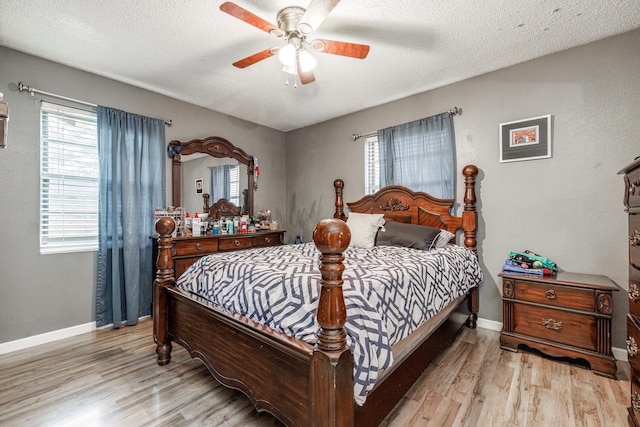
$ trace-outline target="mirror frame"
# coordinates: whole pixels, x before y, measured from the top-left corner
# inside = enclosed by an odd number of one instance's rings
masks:
[[[168,149],[169,158],[172,158],[172,202],[175,207],[181,206],[182,174],[182,163],[181,156],[198,153],[207,154],[213,157],[220,158],[231,158],[236,159],[239,163],[247,166],[247,185],[248,189],[247,206],[248,213],[251,217],[254,213],[254,157],[248,154],[240,148],[235,146],[229,141],[221,137],[216,136],[213,136],[202,139],[195,139],[188,141],[183,141],[173,140],[169,142]]]

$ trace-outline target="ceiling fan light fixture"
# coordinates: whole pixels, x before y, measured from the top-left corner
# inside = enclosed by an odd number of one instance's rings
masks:
[[[294,45],[288,42],[284,47],[280,49],[278,53],[278,57],[281,62],[284,66],[291,66],[295,64],[296,60],[296,49]]]
[[[305,50],[300,50],[299,52],[300,68],[302,72],[308,72],[314,69],[317,64],[317,62],[313,56],[309,52]]]
[[[283,72],[294,75],[297,75],[297,69],[295,65],[295,64],[291,65],[283,65],[282,70]]]

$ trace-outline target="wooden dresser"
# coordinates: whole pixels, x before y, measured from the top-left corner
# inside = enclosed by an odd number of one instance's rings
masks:
[[[625,189],[624,202],[628,216],[628,234],[629,256],[628,277],[629,313],[627,317],[627,350],[630,367],[630,396],[629,417],[635,426],[640,426],[640,356],[637,349],[640,344],[640,159],[636,160],[618,173],[624,174]]]
[[[519,345],[525,345],[551,356],[587,360],[593,372],[608,377],[615,378],[616,370],[616,361],[612,354],[611,341],[611,322],[613,314],[613,304],[612,293],[618,290],[617,285],[605,276],[563,272],[543,277],[503,273],[499,275],[502,279],[503,291],[503,329],[500,336],[501,348],[517,352]]]
[[[172,252],[174,263],[174,273],[176,278],[180,276],[188,267],[200,258],[205,255],[218,252],[225,252],[251,248],[282,245],[284,242],[284,230],[279,230],[275,231],[262,231],[253,233],[222,235],[209,235],[193,237],[177,237],[172,240]],[[156,240],[153,247],[157,250],[157,242]],[[158,253],[154,250],[154,261]]]

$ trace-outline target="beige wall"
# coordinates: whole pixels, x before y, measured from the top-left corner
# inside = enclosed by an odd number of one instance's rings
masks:
[[[345,201],[355,201],[364,194],[363,139],[353,143],[351,136],[436,114],[457,106],[463,108],[463,114],[454,118],[458,170],[470,162],[480,168],[478,189],[479,221],[479,251],[485,277],[480,294],[480,317],[502,322],[498,274],[509,251],[529,249],[555,260],[563,270],[607,275],[626,290],[627,272],[627,224],[622,202],[624,186],[618,171],[640,154],[640,138],[636,130],[640,113],[640,30],[616,37],[542,58],[293,132],[287,133],[287,193],[289,230],[302,232],[308,241],[314,223],[333,214],[333,180],[341,177],[345,182]],[[498,123],[553,114],[553,157],[549,159],[499,164]],[[614,299],[614,346],[625,348],[626,292],[618,292]],[[463,181],[458,174],[457,195],[459,201],[463,194]]]
[[[91,74],[0,47],[0,90],[9,104],[10,116],[8,148],[0,151],[0,218],[4,224],[0,241],[0,343],[7,342],[65,328],[89,323],[95,320],[95,289],[97,256],[95,252],[47,255],[39,255],[39,100],[25,92],[17,92],[17,85],[19,81],[39,89],[92,103],[104,105],[147,116],[173,120],[174,126],[166,128],[166,140],[186,140],[216,135],[227,139],[248,153],[259,157],[261,171],[260,186],[255,195],[255,207],[261,209],[268,208],[286,227],[285,212],[285,134],[277,131]],[[167,202],[171,203],[171,184],[167,178]],[[167,162],[167,176],[170,177],[170,162]]]

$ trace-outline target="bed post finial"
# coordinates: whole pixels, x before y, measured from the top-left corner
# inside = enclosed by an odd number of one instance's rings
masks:
[[[343,253],[348,247],[351,237],[350,230],[344,221],[336,219],[324,219],[317,224],[313,232],[314,243],[321,253],[320,260],[320,271],[322,276],[320,297],[318,302],[317,317],[320,328],[318,335],[318,346],[321,350],[330,351],[339,351],[346,348],[346,334],[344,327],[346,320],[346,309],[342,289],[343,282],[342,275],[344,268],[343,262],[344,258]]]
[[[465,238],[464,241],[465,246],[477,254],[476,246],[477,224],[476,201],[475,187],[476,177],[478,173],[478,168],[474,165],[468,165],[463,168],[463,174],[465,178],[464,209],[462,216],[463,229]]]
[[[344,181],[341,179],[337,179],[334,181],[335,195],[335,209],[334,218],[340,219],[344,221],[346,217],[345,218],[343,207],[343,195]]]
[[[169,363],[172,345],[168,332],[168,312],[167,301],[163,286],[174,283],[173,259],[171,253],[172,244],[171,239],[172,234],[175,228],[175,223],[173,219],[169,217],[162,217],[156,221],[155,228],[159,235],[158,242],[158,254],[156,262],[157,269],[156,276],[154,283],[154,301],[153,305],[154,315],[153,319],[154,323],[154,340],[156,344],[157,362],[161,366]]]

